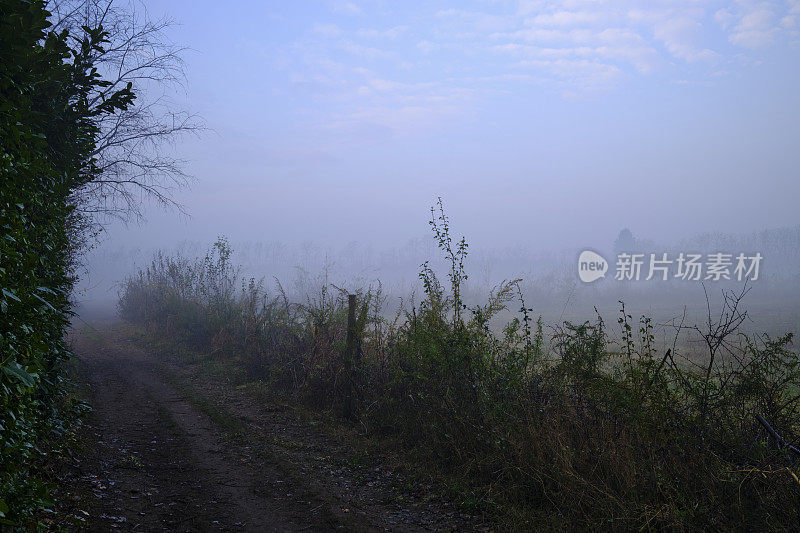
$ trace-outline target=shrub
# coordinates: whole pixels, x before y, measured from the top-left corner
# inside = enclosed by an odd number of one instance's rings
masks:
[[[493,514],[507,527],[702,528],[718,529],[789,528],[800,519],[800,489],[796,452],[800,367],[789,335],[776,339],[745,336],[739,329],[745,315],[738,306],[745,293],[726,295],[719,320],[710,319],[704,329],[676,324],[674,345],[662,355],[656,353],[651,321],[643,316],[637,327],[622,305],[619,323],[622,337],[615,341],[600,316],[595,322],[557,324],[546,343],[541,320],[534,322],[516,280],[500,284],[484,305],[468,308],[461,299],[467,242],[453,241],[441,201],[430,219],[434,237],[450,265],[447,290],[427,262],[419,272],[425,298],[387,319],[380,286],[357,292],[356,335],[360,342],[355,360],[347,352],[347,294],[328,284],[302,302],[290,302],[281,288],[271,297],[260,281],[246,280],[237,294],[230,290],[236,278],[226,241],[219,241],[204,262],[158,256],[150,268],[127,280],[119,305],[123,317],[159,332],[184,333],[193,344],[246,369],[251,379],[265,379],[313,404],[334,407],[353,401],[359,424],[369,432],[394,437],[411,457],[457,484],[465,504],[476,505]],[[701,359],[686,357],[679,341],[688,331],[700,336],[708,352]],[[498,334],[489,326],[493,318],[517,300],[520,312]]]

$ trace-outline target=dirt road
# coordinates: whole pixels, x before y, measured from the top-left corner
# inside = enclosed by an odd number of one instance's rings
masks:
[[[81,328],[72,337],[83,376],[87,382],[93,412],[84,431],[85,449],[75,457],[62,483],[69,487],[65,512],[71,515],[74,523],[91,530],[158,531],[325,531],[329,530],[376,531],[482,530],[486,528],[475,518],[455,511],[448,503],[432,497],[425,487],[415,487],[380,464],[360,464],[346,438],[340,440],[319,430],[314,420],[304,420],[285,406],[258,403],[253,397],[214,379],[204,378],[192,364],[161,353],[158,358],[132,344],[118,328]]]

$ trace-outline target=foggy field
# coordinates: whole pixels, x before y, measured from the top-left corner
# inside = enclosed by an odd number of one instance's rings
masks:
[[[776,456],[761,446],[754,450],[750,435],[768,431],[790,457],[800,451],[781,437],[759,412],[765,410],[791,432],[797,431],[800,367],[789,331],[773,335],[748,318],[746,283],[737,291],[718,284],[719,294],[710,296],[700,283],[706,308],[686,305],[678,312],[668,304],[683,292],[675,289],[656,307],[650,304],[639,319],[620,301],[619,321],[580,313],[573,322],[565,314],[568,304],[590,298],[608,303],[609,293],[597,290],[587,295],[573,284],[560,316],[548,324],[534,314],[526,295],[543,289],[520,279],[504,281],[481,298],[469,283],[467,241],[451,237],[452,226],[441,201],[431,211],[431,229],[445,267],[437,273],[427,260],[420,265],[418,296],[384,293],[382,284],[338,286],[330,268],[315,278],[302,270],[291,290],[246,275],[227,240],[220,237],[202,257],[160,253],[124,281],[120,291],[119,314],[147,339],[183,352],[238,389],[280,391],[303,405],[356,422],[366,436],[405,456],[460,494],[465,482],[481,495],[466,506],[505,528],[527,528],[538,522],[553,528],[576,522],[591,527],[613,518],[617,508],[666,526],[681,514],[679,509],[653,511],[649,499],[680,497],[681,488],[701,482],[715,495],[732,489],[723,476],[745,475],[737,483],[753,483],[752,470],[730,470],[741,461],[772,461]],[[759,484],[753,499],[717,514],[713,506],[690,520],[763,520],[761,513],[794,513],[794,487]],[[544,489],[581,495],[580,504],[555,514],[538,496]],[[660,294],[647,287],[637,290],[625,286],[617,291],[634,299],[656,299]],[[611,494],[631,486],[649,497],[621,502]],[[670,472],[672,489],[658,489],[660,468]],[[393,296],[406,302],[393,314],[387,303]],[[653,468],[653,477],[641,478],[637,472]],[[651,319],[654,312],[665,317],[660,324]],[[449,473],[457,464],[465,468],[454,476]],[[598,306],[597,312],[608,317],[609,309]],[[771,294],[765,282],[761,298]]]
[[[708,304],[716,314],[724,291],[749,289],[742,306],[748,311],[748,319],[742,327],[748,332],[775,335],[797,331],[800,320],[800,231],[800,227],[783,231],[793,236],[788,248],[776,248],[757,283],[704,283],[687,281],[624,283],[613,281],[613,274],[593,285],[581,283],[576,274],[576,252],[564,251],[543,252],[522,247],[497,250],[471,250],[465,264],[470,277],[465,284],[465,300],[470,305],[479,304],[501,281],[520,279],[525,299],[546,324],[557,324],[564,321],[581,322],[596,319],[595,307],[608,324],[616,324],[622,299],[636,320],[645,314],[658,325],[681,319],[685,308],[687,324],[702,323],[707,320]],[[232,261],[239,266],[241,278],[264,279],[267,291],[276,291],[279,283],[293,301],[301,302],[327,284],[355,291],[380,284],[387,300],[384,311],[388,317],[396,312],[401,302],[409,303],[423,291],[418,279],[419,265],[428,260],[440,270],[446,267],[432,239],[421,237],[396,248],[382,249],[353,242],[343,248],[313,244],[291,245],[279,242],[233,242]],[[86,272],[76,290],[77,302],[91,315],[115,313],[122,280],[140,268],[146,268],[159,251],[167,255],[176,254],[189,258],[201,258],[211,243],[185,241],[165,249],[113,246],[87,254]],[[652,250],[668,250],[675,246],[653,246]],[[497,323],[502,323],[509,315],[505,313]]]
[[[0,531],[796,531],[800,515],[800,0],[549,0],[444,0],[392,2],[380,0],[0,0]]]
[[[223,236],[205,250],[196,242],[150,253],[123,248],[91,256],[81,316],[101,322],[113,312],[134,326],[135,343],[184,354],[201,377],[224,380],[230,390],[243,390],[249,401],[274,401],[274,393],[361,429],[349,446],[380,447],[369,464],[382,464],[384,452],[401,454],[411,472],[434,472],[440,490],[455,494],[470,520],[458,527],[482,529],[486,520],[507,529],[527,529],[538,523],[557,529],[571,523],[593,528],[620,513],[661,525],[746,522],[759,525],[766,515],[788,517],[797,510],[793,471],[776,484],[759,485],[752,501],[714,512],[715,504],[701,513],[684,517],[679,507],[654,511],[648,498],[682,498],[680,491],[701,482],[713,495],[724,494],[734,486],[714,476],[733,476],[737,485],[755,482],[754,474],[782,476],[772,463],[778,456],[752,441],[752,435],[777,439],[788,463],[800,451],[760,414],[768,410],[787,436],[799,430],[800,363],[791,338],[800,320],[797,228],[760,233],[763,250],[769,235],[782,235],[784,247],[772,247],[772,262],[753,280],[619,280],[612,274],[594,284],[582,282],[568,252],[535,253],[524,248],[478,251],[451,235],[454,226],[440,203],[431,210],[432,247],[420,238],[400,248],[381,251],[352,242],[344,248],[250,242],[232,246]],[[542,477],[581,503],[569,511],[541,504]],[[654,465],[680,480],[669,490],[655,489],[637,473]],[[716,242],[749,242],[753,237],[720,235],[682,241],[705,241],[708,256]],[[608,494],[633,485],[651,497],[621,502]],[[736,470],[742,462],[760,462],[760,468]],[[413,514],[405,518],[405,527],[412,528]],[[449,470],[469,465],[456,476]],[[639,454],[631,451],[648,441]]]

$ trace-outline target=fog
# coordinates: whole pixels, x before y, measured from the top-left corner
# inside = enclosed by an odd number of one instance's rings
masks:
[[[754,327],[772,331],[795,327],[800,291],[800,219],[797,208],[800,160],[800,5],[796,2],[753,3],[473,1],[397,5],[377,0],[328,2],[145,2],[149,17],[176,19],[167,36],[184,51],[186,82],[182,87],[153,88],[175,107],[199,114],[209,128],[200,135],[183,137],[168,148],[194,179],[190,188],[170,191],[185,213],[145,203],[143,218],[125,223],[111,219],[85,262],[86,274],[75,296],[83,309],[112,309],[120,281],[146,265],[158,250],[201,258],[219,235],[229,238],[243,275],[276,279],[297,293],[324,280],[349,289],[382,282],[391,300],[411,300],[421,263],[429,259],[445,277],[446,268],[428,227],[431,207],[441,196],[455,236],[469,241],[469,300],[480,301],[502,280],[522,278],[527,304],[549,321],[591,319],[595,306],[611,320],[622,298],[633,311],[666,320],[688,306],[701,316],[708,296],[714,302],[723,288],[742,289],[743,283],[707,281],[615,281],[615,243],[622,229],[629,228],[641,253],[762,254],[759,278],[748,282]],[[610,262],[604,279],[585,284],[578,278],[578,255],[592,249]]]

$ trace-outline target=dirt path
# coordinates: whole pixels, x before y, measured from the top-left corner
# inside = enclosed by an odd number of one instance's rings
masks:
[[[352,450],[343,442],[325,435],[281,406],[260,404],[251,397],[199,375],[191,366],[169,357],[155,357],[126,340],[116,329],[84,329],[72,337],[82,371],[88,382],[93,410],[84,437],[91,440],[69,470],[65,484],[71,485],[69,513],[91,530],[158,531],[326,531],[330,530],[375,531],[485,530],[476,518],[455,512],[451,505],[431,497],[423,487],[396,488],[404,484],[402,477],[378,466],[353,466]]]

